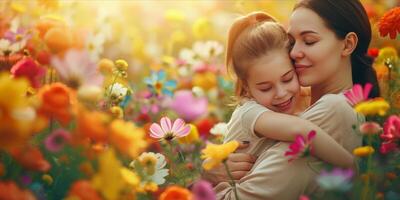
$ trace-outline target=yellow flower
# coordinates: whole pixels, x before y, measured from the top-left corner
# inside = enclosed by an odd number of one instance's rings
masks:
[[[10,7],[16,12],[20,13],[24,13],[26,10],[26,6],[20,3],[14,2],[12,2]]]
[[[156,192],[158,189],[158,185],[156,183],[152,182],[149,182],[145,183],[143,187],[145,191],[152,192]]]
[[[205,72],[203,73],[196,73],[193,78],[192,82],[193,86],[197,86],[203,88],[204,90],[208,90],[217,86],[217,79],[215,73],[209,72]]]
[[[176,22],[182,22],[185,18],[184,14],[179,10],[174,9],[170,9],[168,10],[167,10],[165,14],[165,18],[169,21]]]
[[[204,38],[210,35],[211,31],[210,30],[212,29],[210,21],[206,18],[202,17],[204,18],[199,18],[199,19],[195,21],[194,26],[193,24],[192,29],[193,35],[197,38]]]
[[[145,134],[143,129],[135,126],[132,122],[126,122],[122,120],[116,119],[111,123],[110,128],[111,133],[110,134],[110,142],[121,152],[127,154],[133,158],[137,157],[145,148],[147,145],[145,138]]]
[[[390,107],[389,103],[383,99],[382,98],[378,98],[371,101],[362,102],[358,104],[354,107],[355,111],[362,114],[366,116],[371,115],[378,115],[383,116],[387,113],[386,112]]]
[[[208,159],[203,163],[203,167],[205,170],[209,170],[217,166],[222,162],[233,152],[238,148],[239,144],[237,141],[232,141],[221,145],[211,144],[211,143],[207,145],[205,149],[202,150],[202,154],[201,157],[203,159]]]
[[[27,93],[29,84],[27,80],[18,78],[16,79],[11,78],[9,74],[0,74],[0,149],[8,149],[15,146],[22,145],[26,142],[33,132],[39,131],[46,126],[46,121],[43,117],[38,117],[35,109],[30,104],[34,102],[27,97]]]
[[[128,68],[128,64],[125,60],[121,59],[119,59],[115,61],[115,66],[117,70],[122,71],[126,71]]]
[[[396,63],[398,60],[398,55],[396,49],[393,47],[387,47],[380,49],[379,54],[376,61],[378,63],[383,63],[388,60],[389,60],[394,63]]]
[[[124,114],[124,112],[122,108],[118,106],[114,106],[110,108],[110,111],[114,118],[121,119],[123,118]]]
[[[125,185],[125,181],[122,175],[121,171],[122,165],[115,155],[113,149],[109,149],[103,153],[99,156],[99,171],[93,176],[92,181],[92,185],[96,190],[100,191],[103,196],[107,199],[119,199],[119,194],[123,189]]]
[[[182,144],[191,144],[199,140],[199,132],[196,126],[192,124],[189,124],[191,128],[189,134],[183,137],[179,138],[178,137],[178,142]]]
[[[121,175],[125,181],[129,186],[134,187],[138,186],[140,182],[140,179],[138,175],[132,171],[124,167],[120,169]]]
[[[43,175],[42,176],[42,180],[48,184],[49,185],[51,185],[53,183],[53,179],[49,174],[45,174]]]
[[[369,146],[362,146],[364,147],[359,147],[353,150],[353,154],[359,157],[365,157],[371,155],[375,151],[373,147]]]
[[[106,59],[104,58],[100,60],[97,66],[97,69],[104,75],[111,75],[114,67],[114,63],[110,59]]]

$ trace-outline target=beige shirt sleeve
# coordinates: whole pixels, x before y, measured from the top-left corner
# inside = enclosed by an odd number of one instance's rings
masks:
[[[284,156],[284,152],[288,149],[290,143],[280,142],[278,144],[271,147],[261,154],[251,171],[236,184],[239,198],[249,200],[261,200],[274,199],[285,200],[298,199],[301,194],[309,194],[318,190],[317,186],[314,181],[323,163],[314,157],[299,159],[288,163],[288,158]],[[323,98],[305,111],[302,117],[312,122],[334,137],[340,144],[344,145],[344,141],[348,139],[343,137],[350,137],[348,150],[353,147],[361,144],[361,139],[357,139],[350,126],[357,121],[356,114],[344,104],[340,96],[328,96],[327,98]],[[223,181],[214,188],[217,194],[217,199],[234,199],[234,193],[230,185]]]

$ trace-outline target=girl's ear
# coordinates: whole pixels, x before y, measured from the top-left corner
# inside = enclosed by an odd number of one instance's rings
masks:
[[[357,46],[358,40],[358,38],[356,34],[357,33],[351,32],[347,34],[344,39],[344,47],[342,52],[342,56],[347,56],[351,55],[353,51],[354,51]]]

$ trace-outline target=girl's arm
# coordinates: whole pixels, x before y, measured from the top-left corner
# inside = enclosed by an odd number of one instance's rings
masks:
[[[316,136],[313,140],[313,145],[315,156],[327,162],[337,166],[344,167],[348,168],[353,167],[354,163],[353,156],[346,150],[324,131],[319,127],[312,123],[308,121],[295,116],[274,112],[265,112],[260,115],[256,121],[254,127],[256,135],[282,141],[290,142],[294,141],[297,134],[301,134],[306,138],[308,133],[312,130],[316,131]]]

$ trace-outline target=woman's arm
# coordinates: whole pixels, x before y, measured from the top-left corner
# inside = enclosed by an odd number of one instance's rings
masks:
[[[295,135],[300,134],[306,137],[311,130],[315,130],[317,134],[313,141],[313,145],[315,156],[327,162],[337,166],[349,168],[353,166],[354,163],[353,156],[346,150],[324,131],[319,127],[308,121],[295,116],[280,113],[272,112],[263,112],[256,121],[254,126],[255,132],[258,136],[262,136],[273,139],[282,141],[286,141],[290,142],[295,140]]]

